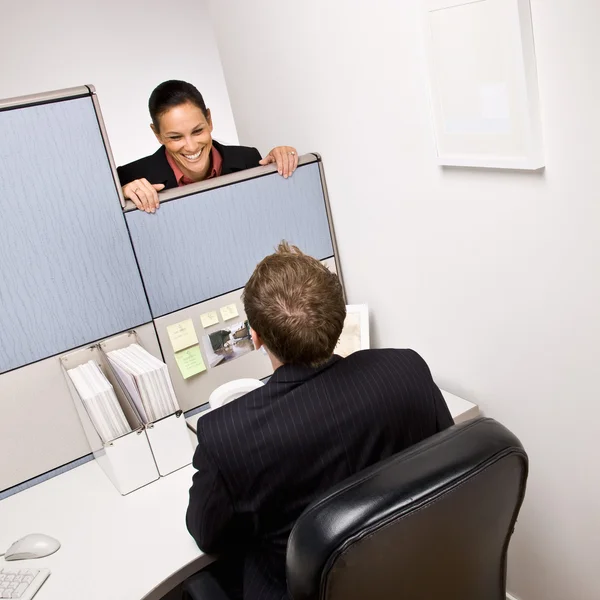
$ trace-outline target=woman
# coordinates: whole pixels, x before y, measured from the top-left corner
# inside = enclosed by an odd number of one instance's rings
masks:
[[[171,80],[161,83],[152,93],[149,100],[149,109],[152,120],[151,127],[161,146],[154,154],[117,168],[124,197],[132,201],[138,209],[153,213],[159,206],[158,192],[162,190],[177,187],[261,165],[276,163],[279,173],[287,179],[297,167],[298,157],[295,149],[288,146],[275,147],[263,160],[257,149],[243,146],[224,146],[211,138],[213,127],[210,110],[206,108],[202,95],[194,86],[184,81]]]

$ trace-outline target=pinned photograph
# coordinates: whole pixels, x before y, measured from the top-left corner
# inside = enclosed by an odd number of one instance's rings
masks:
[[[203,337],[203,341],[206,354],[209,365],[212,368],[243,356],[254,350],[254,346],[250,334],[250,327],[248,321],[244,321],[235,323],[227,327],[215,331]]]

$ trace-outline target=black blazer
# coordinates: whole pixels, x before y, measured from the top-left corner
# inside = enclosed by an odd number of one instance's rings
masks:
[[[161,146],[155,153],[151,155],[117,168],[117,172],[122,186],[136,179],[145,178],[152,184],[164,184],[166,189],[177,187],[177,182],[174,174],[167,160],[165,147]],[[223,161],[221,174],[223,175],[259,166],[261,156],[257,149],[244,146],[227,146],[213,140],[213,144],[222,156]]]
[[[331,487],[359,471],[412,445],[452,425],[453,421],[443,397],[423,359],[412,350],[362,350],[345,358],[334,355],[325,366],[316,369],[290,365],[280,366],[265,386],[198,419],[198,443],[193,462],[195,469],[187,514],[187,527],[201,549],[208,553],[243,557],[243,596],[245,600],[279,600],[286,597],[285,566],[286,545],[292,526],[308,504]]]

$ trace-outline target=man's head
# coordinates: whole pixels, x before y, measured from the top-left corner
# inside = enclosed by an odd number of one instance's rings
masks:
[[[317,260],[304,254],[296,247],[282,242],[275,253],[264,258],[257,266],[245,287],[243,298],[244,305],[256,346],[264,344],[267,349],[280,363],[316,366],[325,362],[329,359],[341,334],[346,314],[344,297],[339,279]]]

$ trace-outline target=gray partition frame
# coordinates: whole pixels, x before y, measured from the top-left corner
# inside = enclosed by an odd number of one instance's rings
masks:
[[[94,87],[90,85],[81,86],[23,96],[4,99],[0,99],[0,110],[31,105],[40,104],[61,100],[72,99],[80,97],[88,96],[94,92]]]
[[[270,175],[277,172],[277,165],[266,165],[242,171],[168,190],[159,194],[160,203],[164,203],[217,188],[231,185],[245,181]],[[337,273],[346,296],[341,266],[338,256],[338,247],[333,224],[333,220],[322,159],[319,153],[308,153],[299,157],[298,162],[299,166],[315,163],[318,165],[326,212],[333,250],[333,256]],[[133,202],[125,199],[124,213],[137,210]]]
[[[124,209],[125,203],[117,173],[116,166],[108,138],[108,136],[102,114],[95,88],[91,83],[81,86],[17,97],[0,100],[0,111],[20,106],[20,107],[76,98],[90,96],[93,104],[98,122],[101,135],[104,145],[121,205]]]

